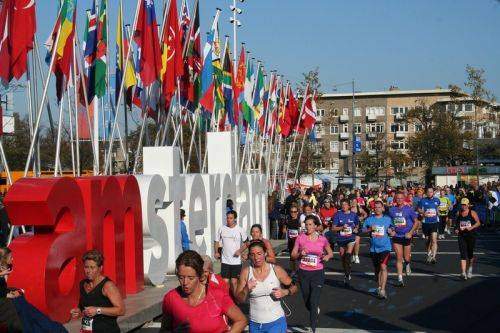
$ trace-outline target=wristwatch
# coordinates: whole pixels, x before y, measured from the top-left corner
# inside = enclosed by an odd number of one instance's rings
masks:
[[[102,313],[102,309],[101,308],[97,308],[96,310],[96,314],[99,315],[103,314]]]

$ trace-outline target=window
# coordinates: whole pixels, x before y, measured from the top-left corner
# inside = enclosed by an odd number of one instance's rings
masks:
[[[366,149],[371,150],[378,150],[379,146],[378,148],[378,143],[373,141],[366,141]]]
[[[473,122],[471,121],[464,121],[463,124],[463,130],[468,131],[469,131],[473,130],[474,126]]]
[[[316,133],[320,135],[323,133],[323,128],[321,124],[315,124],[315,127],[314,125]]]
[[[339,142],[337,141],[330,141],[330,152],[339,152]]]
[[[385,124],[383,123],[373,123],[369,124],[366,124],[366,132],[368,133],[373,132],[378,133],[382,133],[384,132]]]
[[[391,131],[392,133],[399,132],[408,132],[408,124],[406,123],[392,123],[391,126]]]
[[[385,114],[385,107],[366,107],[366,116],[371,115],[380,116],[384,116]]]
[[[391,110],[391,115],[395,115],[399,114],[401,115],[405,115],[408,109],[408,107],[392,107]]]
[[[413,160],[412,165],[413,163],[413,167],[422,167],[423,165],[422,161],[420,160]]]
[[[323,109],[317,109],[317,116],[322,117],[325,115],[325,110]]]
[[[471,103],[468,103],[464,104],[465,113],[466,112],[473,112],[474,110],[474,105]]]
[[[349,108],[343,108],[342,113],[343,116],[348,116],[349,112]]]
[[[343,143],[342,141],[342,150],[349,150],[349,143],[348,141],[344,141]]]
[[[359,169],[363,167],[363,163],[357,160],[356,161],[356,168]]]
[[[354,132],[357,134],[361,133],[362,132],[362,128],[361,123],[355,123],[353,124],[354,128]]]
[[[408,143],[405,141],[391,141],[391,147],[393,150],[408,149]]]
[[[330,165],[331,169],[338,170],[339,168],[339,164],[338,160],[331,160]]]
[[[343,133],[349,132],[349,125],[347,124],[342,124],[342,132],[345,132]]]
[[[339,130],[339,129],[338,125],[331,125],[330,128],[330,134],[338,134]]]
[[[354,116],[356,117],[360,117],[361,115],[361,109],[359,107],[355,107],[357,108],[354,108]]]
[[[339,116],[339,112],[338,108],[333,108],[331,112],[332,112],[332,116],[334,117],[338,117]]]
[[[419,132],[423,130],[423,125],[421,124],[414,124],[415,132]]]

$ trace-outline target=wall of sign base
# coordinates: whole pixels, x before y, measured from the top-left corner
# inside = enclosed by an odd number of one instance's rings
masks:
[[[83,264],[80,257],[87,249],[100,249],[105,255],[104,273],[116,282],[123,295],[138,293],[143,289],[145,280],[154,285],[162,284],[167,273],[175,271],[175,258],[182,252],[179,223],[179,208],[185,209],[187,217],[186,222],[193,249],[202,254],[212,255],[215,235],[218,228],[225,222],[226,200],[232,199],[238,214],[238,223],[249,232],[252,224],[259,223],[264,227],[264,237],[268,236],[267,209],[267,178],[260,174],[241,174],[237,173],[237,152],[232,134],[228,132],[208,133],[208,174],[180,174],[180,153],[177,147],[144,147],[144,175],[105,176],[78,178],[21,179],[12,186],[4,200],[12,225],[25,225],[34,226],[34,233],[16,238],[11,245],[15,258],[14,269],[9,279],[9,285],[24,288],[29,301],[56,320],[69,321],[69,310],[77,305],[79,294],[79,282],[83,277]]]

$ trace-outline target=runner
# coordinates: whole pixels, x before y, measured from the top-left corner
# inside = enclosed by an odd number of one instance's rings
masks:
[[[460,261],[462,279],[465,280],[472,278],[472,271],[474,260],[474,250],[476,239],[476,229],[480,227],[480,221],[476,212],[471,210],[469,206],[469,199],[465,198],[460,200],[461,208],[456,218],[456,227],[455,231],[458,236],[458,242],[461,260]]]
[[[230,211],[226,213],[226,224],[220,227],[215,237],[214,248],[215,252],[214,255],[216,259],[221,259],[221,275],[224,279],[226,283],[230,284],[230,289],[233,295],[236,290],[237,283],[241,270],[241,254],[239,250],[243,243],[247,241],[247,236],[244,230],[236,224],[237,213],[234,211]]]
[[[297,267],[296,266],[296,260],[292,259],[291,254],[300,231],[300,221],[298,217],[299,211],[297,205],[291,205],[290,208],[289,215],[286,219],[285,224],[287,231],[286,231],[288,243],[288,251],[290,255],[290,264],[291,274],[293,278],[296,274]]]
[[[422,230],[426,238],[426,246],[428,254],[426,262],[434,264],[436,263],[436,255],[438,247],[437,243],[437,239],[438,225],[439,219],[437,215],[437,211],[440,204],[440,200],[434,197],[434,191],[432,187],[428,187],[426,191],[426,197],[420,200],[418,206],[419,212],[423,215],[423,219]]]
[[[309,312],[310,328],[315,332],[320,311],[319,308],[319,302],[325,278],[324,265],[327,261],[333,257],[333,253],[325,237],[317,234],[316,227],[321,223],[316,216],[306,216],[305,223],[306,232],[299,235],[292,252],[292,258],[296,260],[300,258],[299,275],[300,287],[306,308]],[[324,255],[325,250],[327,254]]]
[[[390,258],[391,244],[390,236],[395,236],[394,227],[390,218],[390,217],[384,215],[384,204],[380,201],[375,201],[375,213],[366,220],[364,224],[364,230],[370,233],[371,239],[370,253],[373,261],[375,277],[377,278],[378,285],[377,292],[377,296],[382,299],[386,299],[388,297],[385,289],[387,280],[387,266]]]
[[[397,286],[404,287],[403,276],[403,269],[408,277],[411,273],[411,269],[410,265],[411,257],[411,242],[414,232],[418,229],[419,223],[417,215],[412,208],[405,203],[405,197],[403,193],[398,192],[395,197],[396,206],[389,209],[389,215],[392,219],[396,233],[392,240],[394,250],[396,254],[397,260],[396,264],[398,276]]]
[[[360,224],[358,230],[359,231],[360,230],[362,226],[362,222],[365,220],[368,215],[364,207],[359,202],[356,198],[351,200],[351,211],[355,213],[358,217]],[[358,232],[356,233],[355,234],[355,242],[352,259],[352,262],[358,264],[360,263],[359,254],[361,237],[359,236],[359,232]]]
[[[250,242],[245,242],[236,254],[241,255],[244,260],[247,260],[248,256],[249,255],[243,252],[249,247],[249,243],[254,241],[259,240],[263,241],[266,246],[267,250],[266,260],[270,263],[276,263],[276,255],[270,241],[267,239],[263,238],[263,232],[261,224],[253,224],[250,230],[250,233],[252,238]]]
[[[307,216],[312,215],[316,216],[318,215],[314,212],[314,208],[312,204],[310,203],[305,203],[302,207],[302,213],[300,216],[300,221],[302,230],[304,230],[305,226],[304,227],[305,220]]]
[[[445,189],[441,189],[439,199],[440,203],[439,208],[439,226],[438,239],[444,239],[445,237],[445,230],[448,223],[448,218],[452,205],[450,200],[446,195]]]
[[[334,216],[337,212],[336,208],[332,206],[331,202],[332,201],[328,198],[324,200],[323,205],[320,209],[319,212],[319,216],[321,220],[324,230],[329,230],[332,224],[332,221]]]
[[[445,231],[448,235],[450,235],[452,230],[452,218],[456,215],[457,201],[456,197],[452,191],[450,187],[446,186],[446,197],[450,200],[451,206],[450,208]]]
[[[244,303],[249,296],[250,300],[250,313],[249,332],[254,332],[287,333],[287,326],[285,314],[281,305],[282,298],[296,293],[297,288],[284,269],[277,265],[270,264],[267,258],[267,246],[260,240],[255,240],[249,246],[249,256],[251,264],[243,268],[239,281],[236,296],[239,302]]]
[[[347,199],[344,199],[341,203],[342,209],[334,217],[332,228],[333,232],[338,232],[337,241],[339,248],[339,253],[341,258],[344,271],[344,285],[349,288],[351,277],[351,259],[355,243],[355,238],[359,225],[359,221],[358,217],[355,213],[351,212],[351,208]]]

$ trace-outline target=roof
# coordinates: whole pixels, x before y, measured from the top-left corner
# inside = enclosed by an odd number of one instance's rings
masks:
[[[452,94],[452,89],[427,89],[425,90],[395,90],[385,91],[363,92],[355,92],[355,97],[369,97],[373,96],[378,97],[397,96],[420,95],[448,95]],[[352,93],[325,93],[321,95],[321,98],[343,98],[352,97]]]

